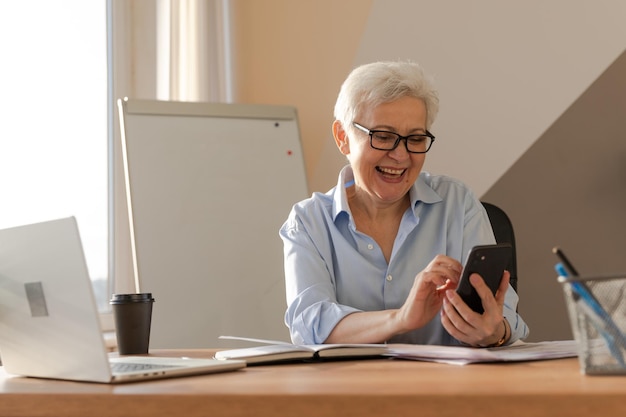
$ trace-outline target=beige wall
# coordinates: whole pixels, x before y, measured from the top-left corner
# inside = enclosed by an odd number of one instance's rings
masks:
[[[334,103],[343,79],[352,68],[370,12],[372,1],[366,0],[295,0],[273,0],[265,1],[233,0],[234,49],[236,74],[235,81],[235,102],[295,105],[298,111],[310,191],[325,191],[334,184],[338,164],[343,164],[345,159],[334,150],[330,156],[333,163],[329,165],[326,147],[332,141],[331,130]],[[319,172],[330,172],[330,181]]]
[[[298,108],[310,187],[312,191],[324,191],[335,184],[336,171],[346,160],[338,155],[330,134],[334,101],[341,82],[355,65],[382,59],[410,59],[421,63],[435,78],[441,94],[441,113],[433,129],[439,140],[427,159],[427,169],[464,179],[479,195],[485,193],[507,169],[606,68],[624,50],[626,5],[622,0],[601,0],[597,2],[572,2],[568,0],[509,2],[486,0],[463,2],[424,0],[295,0],[232,0],[233,16],[236,102],[292,104]]]

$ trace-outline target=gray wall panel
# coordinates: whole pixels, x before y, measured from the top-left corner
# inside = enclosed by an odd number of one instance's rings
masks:
[[[553,246],[560,245],[583,275],[626,272],[626,52],[624,52],[555,122],[483,196],[483,200],[498,204],[508,212],[515,226],[518,249],[519,292],[521,298],[520,311],[532,330],[529,341],[562,339],[572,337],[565,308],[564,298],[553,267],[557,259],[550,253]]]

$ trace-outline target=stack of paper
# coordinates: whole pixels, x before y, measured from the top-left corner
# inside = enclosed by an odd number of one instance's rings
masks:
[[[408,359],[434,361],[455,364],[462,364],[492,362],[511,362],[553,359],[578,356],[578,347],[576,341],[572,340],[564,341],[550,341],[531,343],[517,342],[509,346],[494,348],[478,348],[455,346],[421,345],[399,344],[389,344],[387,354],[392,357]]]

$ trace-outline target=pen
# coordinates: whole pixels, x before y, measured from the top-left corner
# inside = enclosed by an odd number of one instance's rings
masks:
[[[569,260],[565,255],[562,250],[558,247],[554,247],[553,249],[553,253],[559,258],[571,276],[579,276],[578,272],[574,267]],[[565,276],[569,276],[567,275],[562,275]]]
[[[619,363],[621,367],[626,367],[626,364],[619,346],[626,349],[626,339],[621,331],[609,315],[583,282],[568,279],[569,275],[563,263],[556,263],[555,268],[559,275],[559,279],[567,282],[571,285],[573,299],[581,307],[596,329],[603,337],[612,355]],[[569,271],[575,273],[576,269],[568,261],[563,253],[559,251],[561,255],[557,255],[562,259],[569,263]]]

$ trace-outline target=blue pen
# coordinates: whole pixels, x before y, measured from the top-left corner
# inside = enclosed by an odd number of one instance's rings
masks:
[[[557,263],[555,268],[560,277],[559,279],[567,282],[571,285],[573,298],[576,303],[583,308],[584,311],[596,329],[603,337],[612,355],[619,363],[621,367],[626,367],[626,364],[619,346],[626,349],[626,339],[620,329],[613,321],[611,317],[588,289],[583,282],[567,279],[569,275],[562,263]]]

